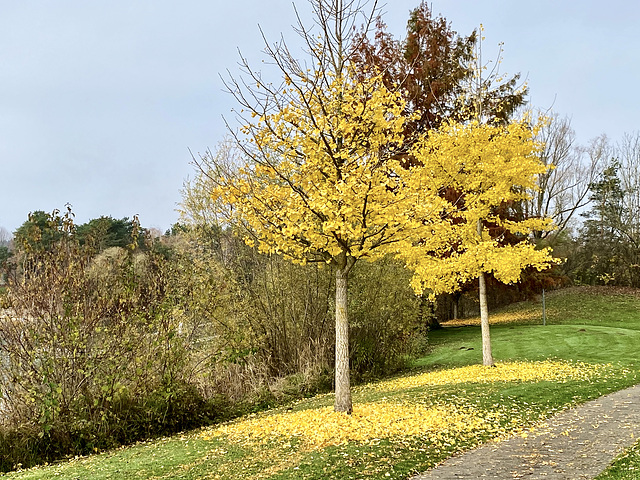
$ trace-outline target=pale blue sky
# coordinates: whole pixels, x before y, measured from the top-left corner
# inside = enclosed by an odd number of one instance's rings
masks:
[[[296,20],[289,0],[179,0],[0,0],[0,225],[13,232],[32,210],[51,210],[72,203],[79,223],[105,214],[119,218],[139,214],[143,225],[164,230],[177,220],[175,209],[183,179],[192,173],[188,148],[197,153],[215,146],[225,133],[222,114],[232,119],[233,100],[224,90],[218,74],[237,73],[238,48],[259,68],[262,42],[257,25],[261,25],[269,39],[276,40],[281,32],[295,45],[295,37],[290,26]],[[639,131],[640,34],[637,27],[640,4],[626,0],[597,1],[549,0],[526,2],[511,0],[433,0],[433,11],[443,14],[460,34],[468,34],[482,22],[485,27],[484,58],[494,57],[499,42],[504,42],[503,70],[511,74],[519,72],[529,81],[531,104],[571,117],[581,143],[604,132],[615,141],[625,132]],[[384,8],[390,31],[402,36],[409,12],[419,0],[389,0]],[[304,20],[311,21],[306,0],[295,2]]]

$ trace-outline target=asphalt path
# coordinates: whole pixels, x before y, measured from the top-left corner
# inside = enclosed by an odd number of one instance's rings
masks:
[[[581,480],[592,479],[602,472],[616,456],[634,443],[640,433],[640,384],[602,397],[561,413],[522,434],[500,441],[491,442],[475,449],[449,459],[430,471],[416,476],[411,480],[508,479],[545,480]]]

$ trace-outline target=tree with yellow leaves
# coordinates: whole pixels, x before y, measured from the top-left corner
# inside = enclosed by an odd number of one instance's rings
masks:
[[[279,86],[268,83],[244,61],[243,65],[248,77],[241,81],[232,78],[227,85],[243,108],[240,115],[244,125],[235,138],[242,157],[238,162],[218,162],[210,155],[207,160],[216,166],[209,176],[214,185],[212,203],[230,224],[240,227],[247,242],[266,254],[279,254],[296,262],[324,262],[334,269],[336,277],[335,317],[336,321],[335,372],[335,411],[352,412],[352,403],[350,394],[347,297],[349,273],[358,259],[374,260],[386,254],[395,242],[409,242],[429,224],[434,231],[446,230],[447,221],[440,212],[451,209],[440,193],[441,185],[446,183],[449,172],[444,170],[424,184],[417,178],[409,180],[418,171],[403,164],[397,152],[405,150],[406,106],[399,92],[387,87],[378,72],[356,72],[350,58],[355,24],[360,13],[358,1],[312,0],[320,35],[313,34],[300,25],[298,29],[312,60],[304,64],[293,57],[284,43],[266,47],[266,52],[283,77]],[[439,249],[448,235],[430,235],[421,242]],[[374,3],[369,22],[376,12]]]
[[[448,202],[439,195],[438,185],[446,180],[435,181],[418,189],[416,182],[407,181],[413,172],[404,168],[399,160],[394,158],[394,149],[402,147],[404,140],[402,133],[406,119],[402,114],[404,104],[399,94],[385,88],[379,76],[357,81],[355,73],[348,66],[324,89],[299,90],[294,87],[285,91],[294,98],[276,112],[260,116],[243,128],[248,140],[242,148],[249,157],[246,163],[218,177],[213,194],[215,201],[233,207],[228,210],[229,220],[243,227],[245,240],[266,254],[280,254],[296,262],[324,262],[335,269],[336,277],[336,402],[335,411],[351,412],[349,369],[347,299],[349,273],[358,259],[374,260],[384,255],[391,244],[408,241],[428,223],[436,230],[442,221],[441,212]],[[433,236],[424,243],[440,249],[442,237]]]
[[[421,165],[423,175],[430,177],[440,169],[450,172],[449,183],[443,185],[442,194],[447,198],[452,209],[442,214],[450,220],[449,241],[436,250],[421,241],[399,243],[395,247],[398,254],[415,273],[412,283],[415,291],[420,293],[428,289],[434,294],[454,291],[471,279],[479,279],[481,321],[483,341],[483,365],[493,365],[489,331],[485,275],[490,274],[503,283],[516,283],[525,268],[547,269],[554,262],[549,249],[538,250],[528,239],[530,232],[553,229],[550,218],[531,218],[518,221],[509,220],[498,213],[501,208],[512,206],[529,198],[529,193],[535,189],[537,176],[548,169],[539,159],[541,145],[535,142],[534,137],[539,126],[532,126],[527,121],[515,122],[508,125],[488,124],[473,121],[466,124],[448,124],[419,141],[414,147],[413,153]],[[507,234],[520,238],[515,244],[504,244],[501,237]],[[431,233],[426,225],[424,237]]]

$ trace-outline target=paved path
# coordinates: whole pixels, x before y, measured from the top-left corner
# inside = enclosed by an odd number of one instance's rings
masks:
[[[604,470],[619,453],[634,443],[640,433],[640,384],[622,391],[607,395],[555,416],[528,433],[528,437],[516,436],[500,442],[491,442],[459,456],[451,458],[434,469],[413,478],[413,480],[440,480],[477,479],[573,480],[592,479]]]

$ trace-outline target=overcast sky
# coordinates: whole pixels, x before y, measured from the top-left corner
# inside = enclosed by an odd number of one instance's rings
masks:
[[[215,147],[225,134],[223,115],[232,120],[233,97],[225,93],[219,75],[238,71],[238,48],[259,68],[262,45],[258,24],[270,40],[277,40],[281,32],[294,45],[296,38],[291,28],[296,18],[289,0],[19,0],[0,0],[0,226],[12,231],[25,221],[30,211],[62,209],[66,203],[72,204],[79,224],[105,214],[118,218],[139,214],[143,226],[166,229],[178,219],[175,210],[183,180],[192,173],[189,149],[196,153]],[[446,17],[455,31],[467,35],[481,23],[485,26],[484,58],[494,57],[499,42],[504,42],[502,70],[510,74],[521,72],[529,84],[531,105],[569,116],[581,143],[604,132],[614,141],[624,133],[640,130],[640,34],[637,26],[640,3],[623,0],[598,1],[542,0],[531,2],[508,0],[433,0],[433,11]],[[420,0],[389,0],[384,9],[390,32],[402,37],[409,12]],[[311,22],[307,0],[295,2],[303,20]]]

